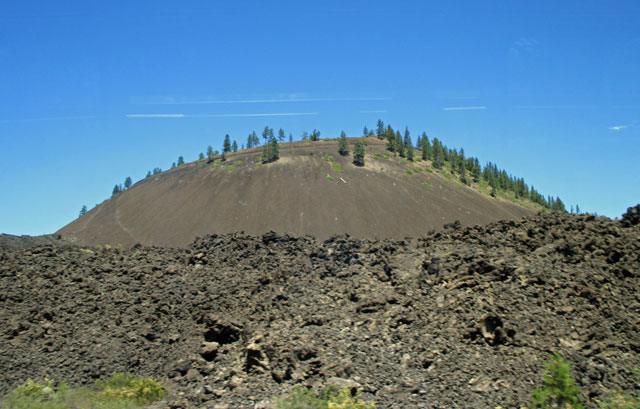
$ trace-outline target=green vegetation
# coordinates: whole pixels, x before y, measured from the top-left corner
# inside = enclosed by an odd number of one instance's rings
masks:
[[[547,371],[544,375],[544,385],[541,389],[533,388],[530,408],[540,408],[544,409],[553,408],[560,408],[583,409],[584,407],[580,401],[579,394],[579,388],[574,385],[576,379],[570,378],[570,363],[566,361],[560,354],[556,353],[551,356],[550,361],[546,362]]]
[[[413,171],[411,169],[407,169],[406,172],[408,175],[413,175]]]
[[[87,213],[87,209],[86,205],[83,205],[79,213],[79,216],[82,216]]]
[[[365,162],[365,151],[363,143],[360,141],[358,141],[355,146],[354,151],[354,158],[353,163],[357,166],[364,166]]]
[[[232,163],[236,166],[242,165],[243,163],[243,161],[241,160],[236,160]]]
[[[344,173],[343,169],[341,168],[340,164],[336,163],[334,163],[333,166],[333,170],[336,172],[341,174]]]
[[[210,169],[212,169],[212,170],[217,168],[221,166],[221,162],[216,162],[210,165]]]
[[[11,392],[3,399],[1,407],[8,409],[128,409],[139,408],[145,405],[161,400],[168,390],[160,383],[148,378],[141,378],[124,374],[115,374],[110,378],[102,381],[98,380],[92,387],[82,387],[72,388],[62,381],[57,386],[50,380],[40,383],[29,380],[24,384],[19,386]]]
[[[334,179],[332,176],[328,175],[327,174],[327,178],[329,181],[333,181]]]
[[[282,398],[275,400],[275,409],[372,409],[376,406],[374,402],[366,402],[361,399],[361,389],[353,397],[349,388],[344,388],[340,389],[334,386],[329,386],[317,393],[311,389],[307,389],[297,385],[292,393]]]
[[[348,142],[347,141],[346,135],[344,131],[342,131],[341,134],[338,144],[338,151],[340,155],[345,156],[349,154]]]
[[[268,142],[264,145],[263,149],[262,158],[262,163],[266,164],[267,163],[276,162],[279,158],[279,145],[277,139],[273,135],[272,130],[271,130]]]
[[[531,401],[527,408],[532,409],[540,408],[543,409],[584,409],[585,405],[580,401],[580,390],[575,384],[575,379],[570,376],[570,362],[566,361],[562,355],[555,353],[550,356],[550,360],[545,363],[547,370],[544,374],[544,382],[542,388],[533,388],[531,397]],[[640,396],[636,397],[629,396],[617,391],[612,391],[605,401],[596,400],[596,402],[601,409],[640,409]],[[640,371],[636,369],[636,374],[640,376]]]
[[[223,153],[226,153],[224,154],[231,152],[231,144],[229,134],[226,134],[224,139],[223,146]]]
[[[432,188],[433,190],[433,186],[431,184],[424,182],[423,181],[422,186],[426,187],[431,190]]]
[[[222,169],[228,172],[232,172],[235,168],[235,166],[233,165],[230,165],[226,166]]]
[[[497,192],[512,192],[519,199],[527,199],[546,209],[562,212],[566,212],[565,204],[557,197],[544,196],[537,192],[533,186],[528,187],[523,178],[514,177],[490,162],[482,168],[477,158],[466,157],[463,149],[457,150],[448,148],[438,139],[434,138],[430,141],[427,134],[423,132],[417,139],[417,147],[421,152],[421,160],[430,160],[433,168],[440,169],[444,168],[459,176],[459,180],[465,185],[478,184],[486,181],[492,189],[491,196],[496,197]],[[398,131],[378,120],[376,136],[380,139],[387,139],[387,150],[410,161],[414,157],[412,140],[407,128],[403,138]],[[380,155],[374,155],[375,159],[380,159]]]

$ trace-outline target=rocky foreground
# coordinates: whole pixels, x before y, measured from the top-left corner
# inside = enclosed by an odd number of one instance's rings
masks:
[[[550,214],[472,228],[455,225],[417,239],[370,241],[338,236],[324,242],[273,234],[254,237],[237,234],[203,237],[184,249],[146,247],[93,249],[51,244],[28,248],[0,248],[0,394],[29,378],[65,379],[72,383],[87,383],[115,372],[128,372],[164,380],[172,395],[158,407],[187,408],[264,408],[270,398],[287,392],[296,384],[320,386],[328,383],[359,384],[364,390],[364,399],[375,398],[378,408],[471,408],[518,407],[527,403],[532,386],[541,384],[544,359],[557,350],[575,364],[571,370],[591,408],[612,389],[636,395],[640,392],[632,371],[640,366],[640,206],[630,210],[621,221],[587,215]]]

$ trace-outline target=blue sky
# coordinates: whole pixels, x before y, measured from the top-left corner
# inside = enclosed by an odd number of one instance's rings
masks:
[[[485,162],[492,161],[545,194],[559,195],[567,205],[578,204],[582,210],[616,217],[640,200],[640,1],[470,1],[432,2],[419,1],[229,2],[205,1],[3,1],[0,7],[0,178],[0,232],[15,234],[49,234],[76,218],[82,205],[92,207],[109,197],[114,186],[130,175],[135,182],[156,166],[167,170],[180,154],[190,162],[209,145],[220,150],[225,133],[242,143],[253,129],[282,128],[298,140],[303,131],[320,130],[322,137],[335,137],[344,129],[349,136],[358,136],[364,126],[373,127],[379,118],[397,128],[408,126],[414,137],[422,131]]]

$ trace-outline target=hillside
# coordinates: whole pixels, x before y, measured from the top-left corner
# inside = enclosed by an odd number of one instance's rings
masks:
[[[271,231],[298,236],[310,235],[322,240],[336,234],[347,234],[360,238],[391,238],[416,237],[456,221],[469,226],[486,224],[497,220],[522,218],[537,211],[536,205],[508,197],[490,198],[487,188],[466,186],[445,168],[435,170],[429,161],[409,162],[388,152],[384,141],[368,137],[364,167],[354,166],[352,156],[339,156],[336,140],[280,144],[280,158],[277,162],[263,165],[259,161],[261,147],[228,154],[226,162],[203,160],[186,164],[147,178],[109,199],[57,232],[65,238],[88,244],[184,246],[200,235],[242,232],[256,236]],[[351,152],[356,139],[350,139]]]
[[[0,390],[2,394],[28,378],[65,380],[83,384],[117,371],[155,377],[170,386],[171,396],[157,408],[264,408],[264,402],[301,384],[319,386],[334,382],[355,382],[364,388],[366,399],[375,398],[378,408],[519,408],[527,403],[532,386],[542,384],[543,361],[555,350],[574,362],[572,372],[590,409],[612,389],[636,396],[640,391],[632,371],[640,366],[640,297],[640,205],[619,221],[585,215],[554,213],[474,227],[454,226],[410,240],[362,240],[337,236],[325,242],[270,233],[259,236],[235,234],[202,237],[184,249],[149,247],[89,249],[66,245],[0,249]]]

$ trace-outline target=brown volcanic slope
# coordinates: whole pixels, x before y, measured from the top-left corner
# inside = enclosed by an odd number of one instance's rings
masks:
[[[248,234],[261,234],[272,231],[300,236],[308,234],[323,240],[335,234],[346,233],[356,237],[389,238],[416,237],[456,220],[465,225],[476,225],[504,219],[517,219],[535,212],[504,200],[496,200],[439,173],[424,171],[430,163],[420,162],[412,164],[385,154],[385,141],[368,138],[365,167],[360,168],[352,165],[352,156],[339,157],[336,141],[300,142],[281,145],[281,159],[273,164],[261,165],[257,161],[263,148],[256,148],[231,154],[225,163],[198,161],[145,179],[56,232],[81,243],[131,245],[136,243],[165,246],[185,246],[199,236],[243,231]],[[339,164],[344,173],[336,172],[333,164]],[[327,160],[329,155],[336,159],[333,163]]]

